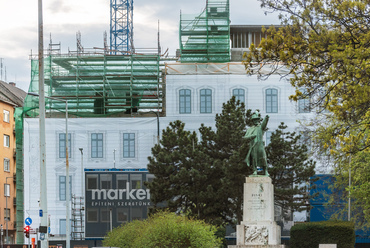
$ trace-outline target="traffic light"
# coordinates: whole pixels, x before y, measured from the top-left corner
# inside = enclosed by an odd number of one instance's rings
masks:
[[[26,237],[29,238],[30,226],[25,226],[24,228],[24,232]]]

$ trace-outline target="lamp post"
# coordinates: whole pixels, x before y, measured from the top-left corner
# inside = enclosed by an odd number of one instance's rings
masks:
[[[149,111],[149,113],[153,113],[156,114],[157,120],[157,143],[159,146],[160,141],[159,143],[160,139],[160,133],[159,118],[159,112],[153,111]]]
[[[69,163],[68,140],[68,105],[68,100],[57,98],[56,97],[44,96],[44,98],[47,98],[52,100],[61,101],[65,103],[65,137],[66,143],[65,141],[66,151],[66,248],[70,248],[70,212],[69,208],[70,202],[70,191],[69,168]],[[43,197],[45,197],[45,203],[44,203],[46,206],[46,197],[41,194],[40,199],[40,203],[41,209],[43,209],[42,205],[43,201]],[[45,121],[45,103],[43,106],[39,105],[40,111],[40,120],[41,118],[41,107],[43,107],[44,109],[43,113],[44,113],[43,117],[45,123]],[[40,100],[42,98],[39,94],[30,92],[27,95],[38,96]],[[44,122],[43,137],[45,139],[45,124]],[[47,217],[46,213],[42,214],[45,216],[46,220],[46,224],[45,226],[47,226]],[[45,155],[45,140],[44,144],[43,152]],[[44,170],[45,178],[46,176],[46,166]],[[45,179],[45,189],[46,187],[46,177]],[[46,196],[46,189],[45,191],[40,191],[45,193]],[[43,227],[44,226],[42,221],[41,219],[41,223]],[[46,207],[44,211],[48,211]],[[43,248],[49,248],[47,247],[40,247]],[[44,160],[42,164],[45,164]],[[40,128],[41,130],[41,125]],[[40,173],[41,174],[42,170]]]
[[[8,213],[8,197],[10,197],[10,184],[9,186],[9,196],[7,191],[6,194],[7,192],[7,194],[5,198],[6,198],[6,213],[9,214],[9,216],[6,216],[6,220],[5,218],[6,222],[6,244],[9,244],[8,235],[8,223],[10,214],[10,209]],[[8,185],[7,180],[10,178],[14,178],[12,177],[6,177],[6,185]]]
[[[81,196],[82,198],[84,194],[84,190],[83,175],[84,170],[83,163],[83,148],[79,148],[81,155]]]

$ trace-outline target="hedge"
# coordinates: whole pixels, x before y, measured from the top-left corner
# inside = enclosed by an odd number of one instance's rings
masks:
[[[291,229],[290,248],[302,248],[313,247],[311,248],[319,247],[319,244],[337,244],[337,248],[353,248],[355,244],[355,236],[354,223],[346,221],[324,221],[320,222],[312,222],[302,223],[294,225]]]

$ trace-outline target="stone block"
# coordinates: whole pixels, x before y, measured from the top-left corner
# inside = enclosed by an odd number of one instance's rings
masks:
[[[337,248],[337,244],[319,244],[319,248]]]

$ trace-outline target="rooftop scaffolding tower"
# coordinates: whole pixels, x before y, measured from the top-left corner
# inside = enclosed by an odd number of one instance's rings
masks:
[[[180,26],[179,31],[180,39],[180,62],[193,62],[206,63],[208,62],[221,63],[230,61],[230,23],[229,0],[207,0],[205,10],[200,14],[195,16],[193,15],[186,15],[180,14]]]
[[[133,39],[133,0],[110,0],[110,44],[111,54],[129,54],[134,52]]]

